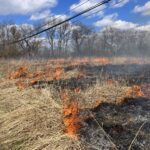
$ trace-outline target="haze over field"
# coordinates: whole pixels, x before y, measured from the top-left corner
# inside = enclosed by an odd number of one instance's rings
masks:
[[[105,4],[69,22],[67,22],[57,27],[47,31],[30,39],[22,40],[24,41],[11,45],[7,44],[16,41],[37,32],[41,31],[58,23],[96,4],[101,1],[95,0],[87,1],[85,0],[65,2],[65,5],[63,1],[51,0],[46,0],[37,2],[35,1],[11,1],[1,1],[0,16],[0,44],[1,42],[0,51],[0,57],[46,57],[55,57],[78,56],[126,56],[149,56],[150,38],[150,21],[149,23],[150,15],[150,1],[145,0],[141,1],[129,0],[125,0],[121,1],[117,0],[112,0],[109,4]]]
[[[31,0],[0,0],[0,150],[149,150],[150,144],[150,41],[150,0],[90,0]]]

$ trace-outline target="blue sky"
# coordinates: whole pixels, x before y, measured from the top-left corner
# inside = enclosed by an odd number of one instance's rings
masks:
[[[47,21],[49,19],[51,15],[56,16],[60,15],[60,18],[62,15],[62,19],[66,19],[64,18],[69,16],[79,12],[103,0],[90,0],[77,9],[73,10],[71,9],[85,2],[87,0],[31,0],[4,0],[0,0],[1,5],[0,6],[0,21],[11,21],[17,24],[35,24],[39,22],[43,22],[46,18]],[[99,13],[87,18],[85,16],[81,18],[83,23],[94,26],[101,29],[102,28],[106,26],[112,26],[118,28],[124,29],[125,28],[136,28],[134,27],[145,29],[149,29],[150,27],[150,0],[125,0],[121,2],[123,3],[116,4],[116,2],[121,0],[112,0],[112,3],[110,4],[97,9],[97,10],[94,11],[101,10]],[[70,9],[70,13],[66,13],[66,11],[69,11]]]

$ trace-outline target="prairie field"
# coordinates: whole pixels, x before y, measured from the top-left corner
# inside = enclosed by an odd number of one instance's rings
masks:
[[[0,0],[0,150],[150,150],[150,17],[150,0],[69,0],[38,0]]]
[[[127,57],[111,58],[100,57],[98,58],[54,59],[44,60],[28,60],[24,59],[18,60],[0,60],[0,150],[149,150],[150,144],[150,60],[147,58],[125,58]]]

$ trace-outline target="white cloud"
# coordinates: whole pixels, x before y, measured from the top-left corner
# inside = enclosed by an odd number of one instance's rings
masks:
[[[135,6],[134,10],[132,10],[136,13],[140,13],[144,16],[146,16],[150,15],[150,1],[148,1],[148,2],[143,5],[144,6],[138,6],[140,5]]]
[[[115,14],[110,15],[106,16],[101,20],[97,21],[94,25],[101,28],[104,28],[108,26],[111,27],[123,30],[132,29],[133,29],[138,26],[138,25],[131,22],[128,22],[123,20],[119,20],[117,19],[118,15],[118,14],[115,13]]]
[[[19,31],[29,31],[29,32],[34,29],[34,26],[31,24],[20,24],[22,25],[14,24],[7,24],[7,26],[4,26],[3,29],[5,33],[5,35],[8,35],[6,34],[11,35],[11,32],[10,32],[13,27],[14,29],[14,27]],[[20,32],[22,36],[25,34],[26,34],[28,33]],[[4,36],[4,38],[7,38],[7,36]],[[0,31],[1,33],[1,29]]]
[[[44,24],[43,28],[40,29],[43,29],[48,28],[58,23],[67,19],[68,17],[68,16],[64,14],[54,15],[53,14],[49,16],[45,18],[44,17],[45,26]]]
[[[57,3],[57,0],[0,0],[0,15],[18,14],[23,14],[36,13],[37,11],[41,11],[43,9],[50,8],[54,7]]]
[[[34,14],[30,17],[30,20],[39,20],[44,19],[50,16],[50,12],[51,11],[48,10],[44,11],[40,13],[38,12]]]
[[[88,0],[90,1],[80,0],[79,3],[76,3],[70,6],[70,11],[73,12],[78,13],[87,9],[87,8],[91,8],[90,7],[95,5],[101,2],[99,1],[101,0],[91,0],[93,1]],[[85,14],[87,15],[97,12],[97,15],[102,16],[103,14],[103,9],[107,7],[105,5],[101,5],[101,6],[95,9],[94,10],[87,13]]]
[[[113,8],[117,8],[122,7],[128,3],[130,1],[128,0],[121,0],[123,1],[119,0],[114,0],[111,4]]]
[[[146,31],[150,31],[150,23],[146,25],[139,26],[136,28],[137,30]]]
[[[52,15],[45,18],[45,22],[48,22],[46,23],[50,22],[53,23],[49,25],[56,24],[61,21],[64,20],[65,20],[69,17],[67,15],[63,14],[60,14],[56,15]],[[50,25],[46,26],[49,27],[49,26]]]
[[[9,29],[13,27],[15,27],[19,30],[23,29],[22,28],[26,30],[30,29],[33,30],[34,28],[35,27],[31,24],[20,24],[22,25],[14,24],[9,24],[11,25],[7,25],[8,30]]]
[[[97,27],[101,27],[99,28],[104,29],[106,27],[110,27],[123,30],[128,30],[130,29],[144,31],[150,31],[150,22],[144,25],[140,25],[135,23],[122,20],[118,19],[118,14],[116,13],[109,15],[106,16],[102,19],[94,23],[94,25]]]
[[[59,20],[60,19],[61,20],[65,20],[69,17],[67,15],[63,14],[58,14],[60,15],[55,15],[55,18]]]

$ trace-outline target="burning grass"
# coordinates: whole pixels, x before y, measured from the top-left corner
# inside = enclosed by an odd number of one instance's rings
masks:
[[[93,108],[103,103],[119,104],[124,103],[125,98],[129,98],[144,97],[144,93],[141,91],[141,87],[139,86],[131,86],[131,87],[115,82],[113,83],[115,84],[107,84],[107,81],[102,83],[98,83],[93,87],[89,88],[80,94],[80,96],[82,100],[80,100],[80,104],[82,108],[89,108],[93,107]]]
[[[15,79],[16,79],[27,76],[27,68],[25,67],[21,67],[16,71],[11,73],[9,79],[12,79],[10,80]]]
[[[84,57],[86,58],[81,58],[71,59],[73,58],[69,59],[50,59],[49,62],[55,64],[57,61],[57,64],[69,65],[68,64],[72,66],[81,65],[82,64],[93,63],[104,64],[102,65],[111,63],[109,58],[103,57],[96,58],[92,58]]]
[[[65,133],[66,133],[71,137],[79,139],[78,138],[77,133],[78,131],[81,127],[80,122],[81,124],[81,121],[78,115],[80,114],[78,114],[79,112],[79,107],[77,102],[71,102],[68,106],[64,106],[63,111],[64,117],[63,121],[65,126]]]
[[[61,93],[61,97],[63,104],[63,122],[65,126],[64,132],[68,134],[70,137],[78,139],[78,134],[77,136],[78,129],[82,128],[81,127],[80,122],[81,124],[81,119],[79,117],[79,109],[78,102],[76,100],[72,100],[70,97],[69,93],[67,91],[63,91],[65,92]]]
[[[9,79],[13,80],[14,79],[20,79],[18,80],[17,80],[16,84],[19,89],[23,89],[27,87],[31,86],[36,82],[44,79],[45,80],[59,80],[61,77],[63,73],[63,68],[61,67],[52,68],[48,68],[45,70],[41,71],[37,71],[30,73],[28,69],[25,67],[21,67],[19,68],[15,71],[10,74]]]
[[[18,91],[17,88],[12,85],[9,88],[1,89],[0,94],[0,122],[0,143],[1,149],[5,150],[10,149],[41,149],[45,148],[50,149],[55,149],[62,150],[62,146],[65,149],[70,149],[72,146],[75,150],[80,148],[78,141],[72,139],[65,135],[63,131],[64,126],[63,121],[63,111],[62,113],[63,107],[62,102],[58,96],[54,98],[52,94],[54,89],[48,89],[44,89],[39,91],[32,89],[26,89],[22,91]]]
[[[102,106],[106,103],[118,107],[126,102],[125,98],[129,98],[131,100],[134,98],[147,96],[144,90],[150,86],[138,85],[128,86],[112,79],[98,82],[94,85],[88,87],[84,89],[77,87],[73,89],[63,89],[57,90],[51,85],[43,89],[33,89],[32,86],[36,81],[55,81],[63,79],[70,79],[73,77],[76,79],[81,79],[86,77],[86,73],[81,71],[76,67],[72,70],[66,71],[65,67],[71,65],[75,66],[81,64],[90,63],[88,58],[82,60],[80,59],[69,64],[65,60],[61,59],[54,65],[55,61],[51,60],[47,62],[41,62],[40,67],[38,62],[32,62],[29,66],[29,62],[26,63],[28,67],[23,67],[23,65],[18,63],[14,68],[15,63],[11,62],[6,68],[10,65],[10,70],[4,71],[5,75],[0,80],[0,145],[3,150],[14,149],[31,149],[72,150],[82,150],[80,149],[90,150],[89,147],[102,149],[103,148],[113,149],[112,141],[108,137],[107,133],[103,132],[99,134],[102,145],[96,146],[97,142],[96,143],[97,138],[95,134],[99,133],[98,129],[92,130],[88,128],[87,121],[93,118],[89,112],[90,111]],[[92,59],[95,64],[105,65],[111,63],[111,60],[103,58]],[[91,135],[93,139],[96,138],[91,145],[90,141],[83,139],[82,130],[86,133],[87,131]],[[5,70],[1,66],[0,70]]]

